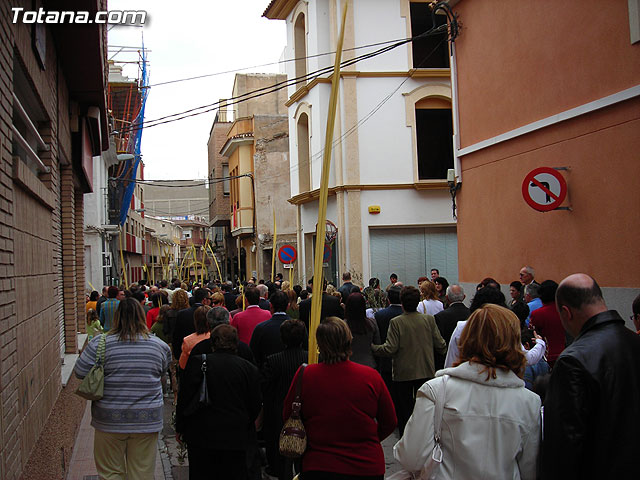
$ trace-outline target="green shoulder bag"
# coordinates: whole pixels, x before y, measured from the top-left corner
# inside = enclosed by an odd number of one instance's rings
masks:
[[[94,401],[99,400],[103,397],[104,383],[104,363],[106,343],[106,334],[102,334],[97,347],[95,363],[83,380],[75,392],[78,395],[88,400]]]

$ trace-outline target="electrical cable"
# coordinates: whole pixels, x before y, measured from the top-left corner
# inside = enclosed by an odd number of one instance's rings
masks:
[[[414,70],[392,91],[388,94],[370,111],[337,139],[332,143],[332,149],[342,144],[343,140],[355,133],[358,129],[379,111],[408,80],[412,78],[416,70]],[[205,186],[240,178],[251,176],[253,174],[243,174],[243,175],[223,177],[212,179],[203,179],[201,183],[186,185],[157,185],[156,182],[163,182],[192,181],[190,180],[136,180],[135,183],[143,185],[151,185],[162,188],[184,188],[200,186]],[[418,68],[431,57],[447,39],[443,39],[430,51],[416,68]],[[319,158],[324,154],[324,147],[321,150],[311,155],[311,160]],[[296,172],[299,168],[299,163],[289,168],[290,174]],[[265,180],[277,178],[281,175],[277,175],[261,177]],[[109,180],[123,181],[119,179],[111,179]],[[132,180],[123,180],[127,182]]]
[[[383,98],[381,102],[377,105],[366,115],[357,122],[354,126],[349,129],[339,138],[332,143],[332,149],[341,144],[343,140],[354,133],[361,126],[380,110],[385,103],[411,78],[415,72],[415,68],[419,68],[442,44],[447,39],[443,39],[422,61],[418,67],[415,67],[405,79],[389,94]],[[422,37],[430,35],[435,35],[441,33],[445,28],[449,31],[448,39],[454,41],[458,34],[458,29],[457,20],[446,4],[440,3],[433,8],[432,17],[438,9],[443,9],[447,15],[450,25],[445,24],[431,29],[424,33],[411,38],[409,41],[413,41]],[[205,183],[188,185],[167,185],[164,187],[177,188],[183,188],[201,185],[209,185],[230,180],[236,178],[240,178],[253,175],[249,174],[245,174],[240,176],[228,177],[223,177],[215,179],[208,179],[203,182]],[[361,58],[370,58],[395,48],[400,45],[391,45],[370,54],[363,55],[343,62],[343,63],[350,62],[354,63],[361,60]],[[259,89],[254,92],[249,92],[241,96],[235,97],[235,99],[269,88],[275,87],[273,86]],[[323,154],[324,150],[323,149],[310,157],[313,159],[317,158]],[[296,171],[299,167],[297,164],[290,168],[290,174]],[[292,80],[297,80],[304,77],[315,74],[315,72],[302,76]],[[145,184],[149,184],[148,181],[141,180],[137,183]],[[157,180],[152,182],[164,181],[171,182],[174,180]],[[275,178],[279,175],[275,175],[269,178]],[[389,42],[380,42],[381,45]],[[284,84],[289,82],[280,82]],[[235,103],[240,103],[240,101],[236,101]],[[163,185],[154,185],[158,187]],[[274,92],[268,92],[265,94],[272,93]],[[172,121],[182,119],[179,118]],[[282,87],[278,89],[285,88],[286,87]],[[197,108],[191,110],[197,110]],[[355,47],[359,48],[363,47]]]
[[[391,92],[382,99],[376,106],[336,140],[332,144],[332,149],[342,144],[342,141],[354,133],[376,113],[380,110],[385,103],[389,101],[398,90],[413,76],[414,71],[406,78]],[[442,39],[434,48],[421,62],[417,69],[433,55],[446,39]],[[310,156],[310,161],[321,157],[324,153],[324,147],[320,151]],[[290,175],[300,169],[299,164],[290,167]],[[274,175],[270,177],[261,177],[261,180],[270,180],[278,177],[280,175]]]
[[[138,124],[132,124],[129,130],[135,130],[141,128],[154,126],[202,114],[217,109],[220,104],[232,105],[255,98],[273,93],[284,88],[285,88],[320,77],[323,73],[331,73],[334,67],[328,66],[325,68],[291,79],[265,87],[234,97],[198,107],[193,108],[185,111],[146,121],[142,125]],[[407,40],[380,49],[342,62],[342,67],[346,67],[389,51],[409,41]],[[439,27],[435,30],[427,32],[413,38],[417,39],[425,36],[439,34],[443,27]],[[206,108],[206,110],[188,115],[185,114]],[[160,121],[173,117],[181,116],[182,117],[167,121]]]
[[[306,60],[329,55],[333,55],[337,52],[333,51],[331,52],[327,52],[284,60],[245,67],[207,74],[161,82],[155,84],[149,85],[149,88],[170,84],[194,80],[227,74],[263,67],[284,64],[301,60]],[[354,51],[361,49],[370,48],[382,45],[404,41],[411,40],[410,38],[391,40],[364,45],[343,50],[343,52]],[[130,52],[122,52],[125,53],[132,53]]]
[[[211,179],[211,178],[206,179],[184,180],[185,179],[177,180],[155,180],[131,179],[115,177],[108,178],[110,182],[119,182],[127,184],[134,183],[138,185],[143,185],[161,188],[188,188],[200,186],[205,186],[241,178],[252,177],[252,173],[240,174],[242,175],[224,177]],[[157,182],[192,182],[194,181],[202,183],[194,183],[187,185],[158,185]]]
[[[332,72],[334,67],[329,66],[310,73],[265,87],[234,97],[222,100],[158,118],[131,125],[131,126],[122,130],[134,131],[143,128],[149,128],[158,125],[164,124],[202,114],[215,110],[222,104],[232,105],[255,98],[273,93],[279,90],[320,77],[322,74]],[[447,29],[447,24],[433,28],[428,31],[409,39],[400,41],[369,53],[365,54],[341,62],[342,68],[350,66],[356,63],[379,55],[411,41],[414,41],[429,36],[441,34]],[[196,110],[207,109],[197,112]]]

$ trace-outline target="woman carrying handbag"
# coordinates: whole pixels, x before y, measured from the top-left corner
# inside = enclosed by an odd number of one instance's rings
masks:
[[[103,393],[94,392],[91,408],[92,420],[91,424],[95,429],[94,454],[97,471],[101,478],[127,478],[131,480],[153,479],[157,449],[158,434],[163,428],[163,396],[161,379],[169,364],[171,355],[168,345],[158,338],[149,334],[141,304],[133,298],[127,298],[119,302],[114,315],[114,326],[107,334],[94,337],[82,353],[75,366],[75,375],[83,380],[96,364],[103,365]]]
[[[283,419],[291,418],[299,377],[303,375],[300,389],[300,414],[306,435],[307,445],[302,461],[300,480],[382,480],[385,472],[384,454],[380,442],[392,433],[396,426],[396,417],[390,395],[379,373],[372,368],[350,362],[352,336],[347,323],[336,317],[328,317],[317,328],[316,336],[322,362],[306,366],[302,375],[302,367],[296,374],[284,403]]]
[[[186,442],[189,462],[189,480],[244,480],[248,479],[247,452],[255,438],[255,421],[261,409],[262,400],[258,370],[254,365],[237,355],[238,341],[237,329],[227,324],[220,324],[211,331],[212,354],[190,356],[182,376],[176,409],[176,432]]]

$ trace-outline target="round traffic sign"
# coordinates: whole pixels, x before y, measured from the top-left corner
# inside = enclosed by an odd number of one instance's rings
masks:
[[[294,262],[297,258],[297,250],[291,245],[287,244],[280,247],[278,251],[278,257],[280,261],[284,264],[289,264]]]
[[[522,194],[527,204],[538,211],[545,212],[553,210],[559,207],[565,199],[567,194],[567,185],[563,176],[555,169],[548,167],[539,167],[528,173],[525,177],[522,186]]]

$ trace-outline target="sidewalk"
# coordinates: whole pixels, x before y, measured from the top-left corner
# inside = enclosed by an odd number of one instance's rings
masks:
[[[91,420],[90,406],[90,402],[87,402],[82,420],[75,443],[69,469],[66,480],[99,480],[95,466],[93,453],[94,431],[90,424]],[[161,453],[159,450],[156,459],[156,466],[154,476],[154,480],[171,480],[170,467],[169,468],[169,475],[166,476],[163,466]],[[159,439],[159,449],[163,443]]]

